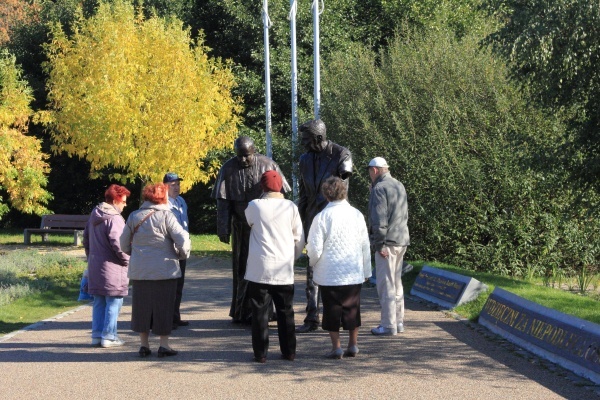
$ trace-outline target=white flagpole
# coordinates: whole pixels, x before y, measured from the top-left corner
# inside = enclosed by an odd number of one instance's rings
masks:
[[[322,9],[319,13],[318,6],[318,0],[313,0],[312,6],[313,26],[313,31],[314,53],[313,57],[314,65],[313,64],[314,72],[314,119],[320,119],[320,113],[321,99],[320,90],[320,31],[319,18],[323,11],[324,7],[323,0],[321,0]]]
[[[297,0],[290,0],[290,12],[289,16],[291,35],[291,87],[292,91],[291,95],[292,107],[292,148],[293,166],[292,171],[293,193],[293,198],[297,200],[298,194],[298,184],[296,174],[297,167],[296,150],[298,131],[298,118],[297,81],[297,66],[296,43],[296,26],[297,4]]]
[[[262,15],[264,30],[264,46],[265,80],[265,96],[266,118],[266,155],[272,159],[272,148],[271,125],[271,99],[270,76],[270,65],[269,42],[269,29],[272,25],[268,13],[268,0],[263,0],[263,6]]]

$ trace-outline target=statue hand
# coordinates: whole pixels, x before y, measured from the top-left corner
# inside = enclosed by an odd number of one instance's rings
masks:
[[[221,234],[223,235],[218,235],[220,241],[224,243],[229,244],[230,242],[230,236],[226,234]]]

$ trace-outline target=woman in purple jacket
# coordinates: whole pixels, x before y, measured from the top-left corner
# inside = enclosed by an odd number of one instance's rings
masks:
[[[127,296],[129,280],[127,276],[129,260],[129,256],[120,250],[120,237],[125,225],[125,220],[121,215],[130,192],[125,187],[113,184],[105,191],[105,201],[96,206],[91,214],[84,232],[84,247],[88,262],[88,293],[94,296],[92,323],[92,346],[112,347],[121,346],[125,343],[117,336],[117,320],[123,301],[123,296]]]

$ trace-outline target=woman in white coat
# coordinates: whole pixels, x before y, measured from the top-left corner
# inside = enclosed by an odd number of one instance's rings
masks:
[[[347,185],[338,177],[330,177],[322,185],[322,192],[329,203],[313,220],[310,230],[306,247],[309,259],[314,271],[314,280],[318,285],[322,295],[323,309],[322,328],[329,332],[333,349],[325,356],[329,358],[354,357],[359,352],[357,344],[358,329],[361,325],[360,306],[360,294],[363,282],[371,276],[371,263],[369,239],[364,216],[347,202]],[[341,349],[339,327],[349,331],[348,347],[345,352]]]
[[[271,170],[262,174],[260,182],[264,193],[261,198],[251,201],[245,211],[247,221],[251,228],[249,244],[249,252],[245,276],[248,283],[247,289],[252,311],[252,343],[255,361],[262,363],[266,362],[269,342],[268,321],[271,302],[275,304],[280,348],[283,358],[292,361],[296,358],[296,343],[293,304],[294,288],[294,261],[299,257],[304,246],[304,238],[302,225],[298,209],[293,202],[284,198],[281,192],[283,184],[281,176],[277,171]]]

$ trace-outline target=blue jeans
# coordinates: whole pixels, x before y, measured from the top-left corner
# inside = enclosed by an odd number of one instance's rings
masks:
[[[117,339],[117,321],[123,302],[123,296],[110,296],[94,295],[92,322],[92,338],[101,338],[109,340],[113,340]]]

